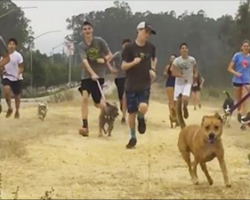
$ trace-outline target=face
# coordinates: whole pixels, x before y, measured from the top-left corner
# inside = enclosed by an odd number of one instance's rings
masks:
[[[85,25],[87,26],[83,26],[82,32],[84,36],[89,36],[93,34],[93,28],[89,25]]]
[[[115,102],[112,104],[111,104],[107,102],[106,105],[105,110],[106,114],[115,118],[119,116],[119,111],[116,103]]]
[[[173,55],[170,57],[170,62],[173,62],[176,57]]]
[[[186,45],[182,45],[180,51],[181,55],[185,55],[183,56],[188,55],[188,51],[189,53],[188,48]]]
[[[150,29],[140,29],[142,30],[138,30],[138,37],[141,39],[146,41],[149,40],[152,34]]]
[[[204,129],[205,133],[205,139],[211,144],[212,144],[221,137],[222,133],[222,118],[218,115],[220,114],[216,114],[213,116],[207,116],[203,117],[202,124],[202,128]]]
[[[8,49],[12,51],[13,51],[17,48],[16,47],[15,43],[11,41],[11,42],[8,43]]]
[[[242,51],[248,53],[250,50],[250,46],[248,42],[244,42],[246,43],[243,43],[242,47]]]

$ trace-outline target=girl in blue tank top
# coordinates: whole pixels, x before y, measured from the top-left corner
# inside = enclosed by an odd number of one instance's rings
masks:
[[[249,91],[250,77],[250,56],[249,52],[250,48],[250,43],[247,39],[242,43],[241,52],[236,53],[233,57],[232,60],[229,65],[228,70],[228,71],[234,75],[233,79],[232,80],[234,88],[235,98],[236,102],[240,101]],[[241,118],[245,118],[243,117],[247,115],[247,101],[245,101],[242,105],[238,107],[238,121],[241,122]],[[242,129],[246,129],[245,125],[244,127],[243,125]]]
[[[173,113],[173,109],[175,108],[174,99],[174,90],[175,82],[175,78],[173,75],[172,77],[171,66],[173,62],[176,57],[175,53],[174,55],[173,53],[170,58],[169,64],[166,67],[164,72],[164,76],[166,76],[166,91],[168,99],[169,109],[170,115],[174,114]]]

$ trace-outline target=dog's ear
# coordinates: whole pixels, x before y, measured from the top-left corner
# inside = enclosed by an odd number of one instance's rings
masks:
[[[117,107],[117,103],[115,102],[112,103]]]
[[[106,106],[110,107],[112,105],[108,102],[106,102]]]
[[[220,116],[218,112],[216,112],[214,116],[222,122],[223,122],[223,120],[221,116]]]
[[[207,118],[207,116],[203,116],[201,124],[202,127],[204,123],[206,118]]]

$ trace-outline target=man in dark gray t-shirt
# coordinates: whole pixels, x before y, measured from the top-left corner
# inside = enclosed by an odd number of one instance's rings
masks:
[[[4,70],[4,67],[10,60],[7,48],[5,43],[2,37],[0,35],[0,83],[1,81],[1,77]],[[0,115],[2,111],[1,100],[2,93],[1,91],[1,87],[0,90]]]
[[[142,134],[146,133],[146,125],[144,117],[148,109],[149,97],[150,97],[151,77],[155,77],[155,70],[154,65],[156,58],[156,49],[154,45],[148,41],[152,34],[156,34],[151,25],[145,22],[140,22],[137,27],[137,37],[135,41],[127,45],[124,49],[122,54],[122,58],[123,62],[122,65],[122,69],[126,71],[125,92],[129,117],[129,123],[131,134],[131,138],[129,142],[126,147],[129,149],[135,147],[137,142],[135,126],[136,122],[135,121],[137,115],[138,125],[138,132]]]
[[[112,60],[114,69],[113,71],[116,75],[115,82],[117,88],[118,96],[120,103],[120,108],[123,114],[121,122],[124,124],[125,122],[126,124],[126,111],[127,113],[126,99],[124,93],[125,81],[126,77],[126,73],[125,71],[121,69],[122,61],[122,52],[125,47],[131,42],[130,39],[124,39],[122,42],[122,50],[115,53]]]
[[[82,122],[83,124],[79,132],[82,136],[87,137],[89,132],[88,125],[88,99],[89,95],[91,95],[96,107],[102,109],[104,105],[101,103],[102,97],[100,89],[98,83],[102,89],[105,80],[104,80],[107,67],[107,62],[111,61],[112,55],[108,46],[104,39],[100,37],[93,37],[93,28],[92,24],[88,22],[84,22],[82,29],[84,37],[83,41],[78,45],[79,52],[83,63],[83,67],[81,77],[81,86],[79,89],[83,97],[82,106]]]

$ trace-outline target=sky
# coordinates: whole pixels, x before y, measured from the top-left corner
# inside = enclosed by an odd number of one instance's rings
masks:
[[[53,47],[55,47],[63,43],[65,36],[72,33],[66,29],[67,25],[66,19],[74,15],[77,15],[81,13],[87,13],[91,11],[105,10],[107,8],[113,6],[113,1],[104,1],[106,0],[99,1],[91,0],[93,1],[67,0],[69,1],[51,0],[12,0],[18,7],[38,7],[35,9],[23,9],[27,18],[31,20],[31,24],[35,37],[47,31],[55,31],[59,30],[61,32],[56,32],[45,35],[35,40],[35,48],[40,50],[43,53],[50,55]],[[232,0],[228,1],[212,0],[208,1],[202,0],[188,0],[184,1],[178,0],[152,1],[141,1],[131,0],[126,2],[128,2],[133,12],[143,12],[148,10],[153,13],[158,12],[165,12],[173,10],[178,14],[176,15],[182,14],[186,10],[189,12],[196,12],[203,9],[209,17],[216,18],[226,14],[235,15],[239,5],[240,0]],[[62,51],[62,47],[60,46],[54,50],[54,53],[58,53]]]

